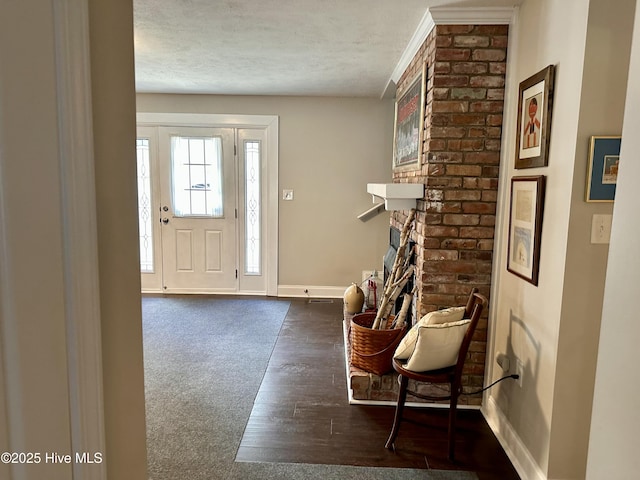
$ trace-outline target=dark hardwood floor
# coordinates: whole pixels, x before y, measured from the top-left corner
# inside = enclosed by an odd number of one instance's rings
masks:
[[[306,300],[294,299],[291,305],[272,355],[237,454],[236,461],[329,464],[474,471],[480,479],[518,480],[517,474],[479,411],[475,410],[459,410],[455,464],[446,457],[447,409],[408,409],[411,417],[423,425],[403,422],[397,439],[395,453],[384,448],[393,421],[394,407],[349,405],[347,390],[342,327],[342,301],[336,300],[332,303],[310,303]]]

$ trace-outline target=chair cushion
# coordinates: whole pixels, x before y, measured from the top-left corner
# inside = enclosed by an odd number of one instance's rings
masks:
[[[460,321],[441,324],[429,324],[418,328],[418,335],[415,348],[413,353],[409,358],[405,368],[412,371],[421,372],[448,367],[456,364],[459,350],[463,339],[470,323],[470,319],[460,320]]]
[[[429,325],[446,323],[459,321],[464,317],[465,307],[451,307],[444,309],[430,312],[426,314],[409,330],[396,349],[394,354],[394,358],[405,360],[411,356],[415,348],[418,335],[418,329],[423,326]]]

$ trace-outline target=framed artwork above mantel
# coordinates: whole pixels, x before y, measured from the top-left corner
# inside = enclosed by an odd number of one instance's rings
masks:
[[[415,77],[397,100],[396,103],[394,129],[393,156],[393,169],[410,169],[419,168],[421,162],[424,131],[425,90],[426,70],[426,64],[423,64],[420,73]]]

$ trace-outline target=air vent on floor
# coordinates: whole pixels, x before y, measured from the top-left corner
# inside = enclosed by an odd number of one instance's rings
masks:
[[[308,300],[308,303],[312,304],[313,303],[319,303],[330,304],[334,303],[334,300],[330,298],[312,298]]]

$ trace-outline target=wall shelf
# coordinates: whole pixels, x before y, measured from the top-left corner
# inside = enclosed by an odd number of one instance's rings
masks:
[[[382,212],[384,209],[384,204],[385,203],[381,202],[380,203],[376,203],[375,205],[356,217],[360,220],[364,222],[368,221],[371,218]]]
[[[389,183],[383,184],[369,183],[367,186],[367,192],[373,196],[374,204],[379,201],[376,197],[384,200],[385,210],[408,210],[416,208],[416,200],[424,198],[424,184],[408,183]]]

